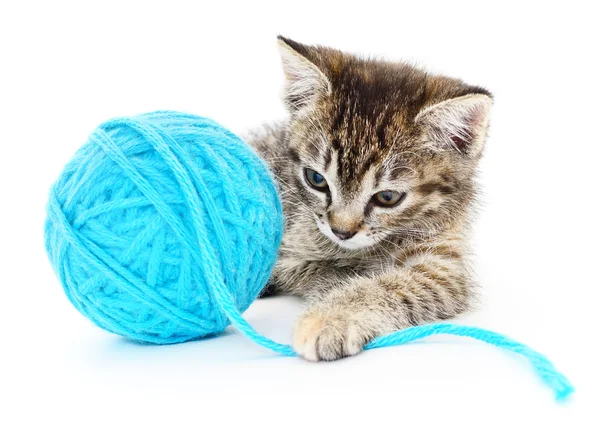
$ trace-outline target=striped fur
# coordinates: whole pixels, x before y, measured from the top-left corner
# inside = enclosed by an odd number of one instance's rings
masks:
[[[294,346],[298,353],[309,360],[332,360],[358,353],[366,342],[379,335],[412,325],[451,318],[468,309],[473,299],[473,281],[469,271],[467,229],[476,192],[474,177],[486,136],[491,96],[485,89],[468,85],[459,80],[428,74],[409,65],[360,58],[325,47],[303,45],[284,38],[279,39],[287,83],[284,98],[290,112],[290,120],[249,134],[248,140],[270,165],[277,179],[286,214],[286,227],[279,258],[268,287],[268,293],[290,293],[306,298],[308,307],[296,324]],[[372,196],[380,190],[393,190],[405,194],[404,199],[393,209],[373,205]],[[327,193],[312,189],[303,176],[305,167],[323,174],[329,185]],[[339,240],[332,231],[357,232],[351,239]]]

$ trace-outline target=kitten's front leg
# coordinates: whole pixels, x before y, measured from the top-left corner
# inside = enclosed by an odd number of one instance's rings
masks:
[[[452,317],[465,310],[470,296],[466,278],[462,272],[457,273],[443,264],[423,263],[410,267],[399,267],[372,277],[357,277],[344,286],[330,291],[320,300],[313,303],[297,322],[294,337],[294,348],[302,356],[310,361],[327,360],[334,360],[359,353],[365,344],[376,337],[409,326]]]
[[[372,278],[359,278],[350,282],[347,286],[330,292],[320,300],[312,304],[305,313],[301,315],[297,322],[294,335],[294,347],[298,354],[311,361],[326,360],[334,360],[359,353],[365,344],[380,333],[390,332],[395,329],[410,324],[401,309],[401,305],[398,299],[386,293],[377,280]]]

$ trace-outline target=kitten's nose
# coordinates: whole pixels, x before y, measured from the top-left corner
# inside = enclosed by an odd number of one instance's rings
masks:
[[[331,228],[332,232],[340,239],[343,240],[347,240],[351,238],[357,233],[356,231],[352,232],[344,231],[340,231],[333,228]]]

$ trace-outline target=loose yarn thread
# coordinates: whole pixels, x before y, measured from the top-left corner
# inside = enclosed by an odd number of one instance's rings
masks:
[[[255,343],[283,355],[297,356],[291,346],[273,341],[256,332],[242,315],[264,286],[275,261],[283,227],[281,204],[267,168],[240,139],[210,119],[171,111],[164,111],[110,120],[99,127],[67,166],[51,190],[45,232],[47,254],[68,298],[80,312],[102,328],[138,341],[160,344],[176,343],[221,333],[229,323]],[[522,344],[502,335],[479,328],[443,323],[413,327],[374,339],[365,346],[365,350],[404,344],[429,336],[444,334],[473,338],[526,357],[541,380],[554,391],[557,400],[565,400],[575,389],[545,356]]]

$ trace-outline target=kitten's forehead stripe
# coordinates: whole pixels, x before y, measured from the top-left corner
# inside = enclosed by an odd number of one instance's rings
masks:
[[[338,106],[337,109],[337,113],[336,113],[331,126],[333,132],[335,132],[339,131],[345,119],[346,107],[346,102],[342,101]],[[339,145],[335,148],[339,148]]]
[[[374,152],[373,152],[365,159],[362,165],[362,169],[359,174],[366,174],[376,162],[378,159],[378,154]]]
[[[289,148],[288,151],[288,155],[293,162],[298,164],[299,163],[301,162],[300,156],[298,152],[298,151],[293,148]]]
[[[391,117],[390,113],[384,113],[382,118],[378,125],[378,127],[376,133],[377,135],[378,145],[380,149],[384,149],[386,146],[386,142],[385,131],[388,126],[390,123]]]
[[[340,148],[341,150],[341,145],[339,140],[340,139],[334,136],[331,141],[332,148],[337,151],[339,152]]]
[[[325,149],[324,156],[324,170],[326,171],[328,170],[331,163],[332,157],[331,158],[332,153],[330,148],[326,147]]]
[[[307,149],[308,154],[313,157],[319,157],[321,154],[319,147],[316,142],[309,142],[306,147]]]
[[[449,195],[453,194],[457,191],[456,187],[449,184],[433,182],[427,182],[416,187],[416,191],[423,195],[429,195],[434,192],[438,192],[442,194]]]

